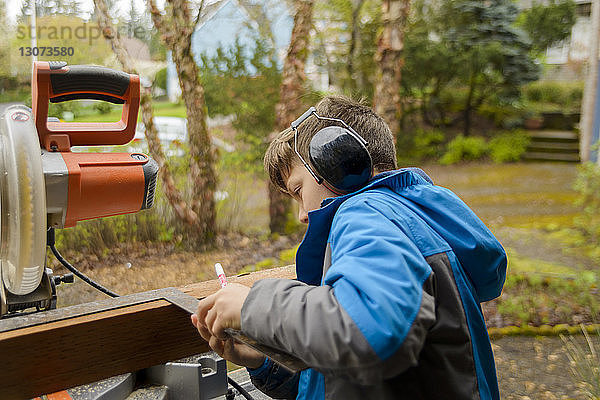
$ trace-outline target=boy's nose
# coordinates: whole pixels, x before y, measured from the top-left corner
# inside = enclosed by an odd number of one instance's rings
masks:
[[[299,207],[299,211],[298,218],[301,223],[308,224],[308,213],[303,210],[302,207]]]

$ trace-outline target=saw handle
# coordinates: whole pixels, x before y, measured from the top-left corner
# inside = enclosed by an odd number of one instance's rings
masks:
[[[51,94],[49,98],[50,102],[57,103],[77,99],[93,99],[102,100],[116,104],[123,104],[126,100],[125,94],[131,82],[130,75],[124,72],[118,71],[103,67],[83,65],[78,65],[74,66],[70,66],[66,72],[54,73],[50,73]]]
[[[139,76],[103,67],[82,65],[67,66],[66,62],[50,61],[34,62],[32,85],[32,108],[41,146],[50,151],[69,151],[71,146],[115,145],[125,144],[131,141],[135,134],[140,97],[140,85]],[[107,101],[116,104],[123,104],[121,119],[117,122],[103,123],[48,122],[48,102],[57,103],[77,99],[90,99]]]

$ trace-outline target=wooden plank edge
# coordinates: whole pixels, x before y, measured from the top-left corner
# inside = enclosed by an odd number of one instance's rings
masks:
[[[0,400],[22,400],[93,382],[123,373],[130,372],[211,350],[191,324],[187,313],[164,300],[150,302],[49,323],[0,333],[0,350],[4,367],[0,379]],[[295,266],[290,266],[259,271],[245,275],[228,277],[229,281],[251,286],[257,280],[269,278],[295,279]],[[197,298],[204,298],[221,288],[217,279],[183,286],[178,289]]]

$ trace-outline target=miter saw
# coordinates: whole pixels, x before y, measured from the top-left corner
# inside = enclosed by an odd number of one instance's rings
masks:
[[[0,281],[0,317],[4,318],[29,312],[54,308],[56,303],[55,285],[63,281],[72,281],[72,275],[57,277],[45,266],[47,239],[53,240],[53,230],[75,226],[78,221],[135,212],[152,207],[158,169],[158,164],[146,155],[139,153],[109,153],[71,152],[71,146],[97,146],[126,144],[134,138],[138,113],[140,94],[139,76],[96,66],[67,66],[66,62],[34,62],[32,82],[32,109],[22,106],[9,106],[0,117]],[[118,122],[104,123],[70,123],[48,118],[49,102],[56,103],[77,99],[95,99],[123,105],[121,118]]]
[[[140,98],[139,76],[96,66],[69,66],[64,62],[34,62],[32,82],[32,109],[24,106],[10,106],[0,116],[0,292],[0,329],[5,331],[35,324],[35,316],[47,322],[67,318],[57,310],[47,313],[35,313],[56,308],[56,285],[62,282],[73,282],[73,275],[56,276],[45,266],[47,245],[63,265],[90,284],[112,296],[118,296],[86,277],[61,257],[54,245],[54,230],[75,226],[78,221],[136,212],[153,205],[158,166],[155,161],[142,153],[109,153],[71,152],[72,146],[99,146],[127,144],[134,138]],[[235,380],[245,380],[244,387],[228,377],[226,362],[214,353],[201,355],[118,376],[42,397],[50,399],[110,400],[135,399],[179,400],[221,398],[252,398],[247,391],[256,392],[244,370],[238,370]],[[120,121],[111,123],[67,123],[48,117],[48,104],[77,99],[101,100],[123,105]],[[173,297],[169,300],[192,313],[195,309],[196,299],[175,290],[178,295],[190,297],[183,306]],[[237,394],[228,388],[228,381],[238,390]],[[140,375],[143,379],[141,387],[136,383]],[[157,292],[172,294],[168,288]],[[258,395],[261,400],[269,397]]]

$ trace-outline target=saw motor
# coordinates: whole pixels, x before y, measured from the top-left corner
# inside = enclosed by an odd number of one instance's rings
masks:
[[[109,153],[71,152],[72,146],[99,146],[127,144],[134,138],[140,95],[139,76],[96,66],[69,66],[64,62],[36,62],[33,69],[32,86],[32,109],[22,106],[10,106],[0,117],[0,281],[0,318],[34,307],[40,310],[55,308],[55,280],[45,265],[47,229],[74,227],[78,221],[135,212],[152,207],[158,167],[155,161],[142,153]],[[48,117],[49,102],[56,103],[77,99],[101,100],[123,105],[121,118],[118,122],[102,123],[62,122]]]

